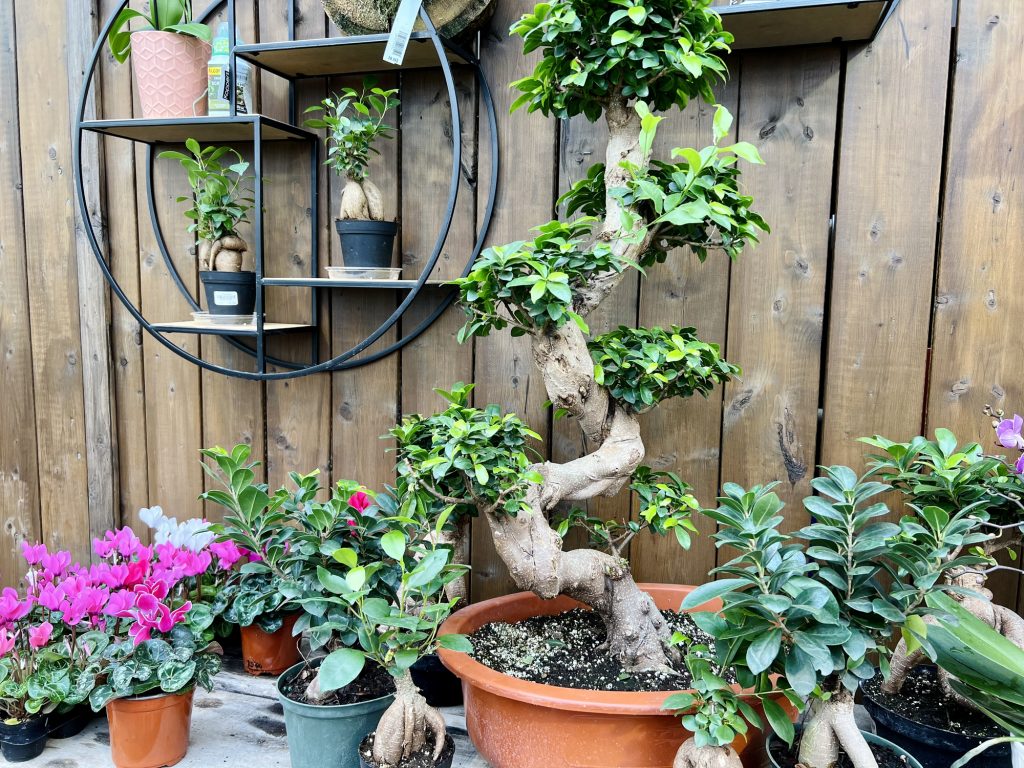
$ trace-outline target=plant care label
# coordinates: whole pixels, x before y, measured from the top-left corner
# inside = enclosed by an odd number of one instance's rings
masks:
[[[214,291],[214,303],[218,306],[238,306],[239,302],[238,293],[234,291]]]
[[[383,61],[396,65],[401,65],[404,59],[409,40],[423,0],[401,0],[388,40],[383,56]]]

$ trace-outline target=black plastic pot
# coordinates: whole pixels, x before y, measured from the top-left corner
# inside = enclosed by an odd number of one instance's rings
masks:
[[[367,220],[339,220],[335,221],[337,231],[340,237],[343,260],[346,267],[383,268],[391,267],[393,259],[394,241],[398,231],[398,223]]]
[[[913,754],[903,746],[893,743],[881,736],[865,731],[860,731],[864,738],[873,750],[879,747],[887,749],[896,754],[903,753],[902,755],[908,768],[925,768],[921,761]],[[769,732],[766,738],[765,748],[768,759],[768,764],[774,768],[792,768],[792,765],[782,765],[773,754],[773,745],[779,741],[774,732]]]
[[[0,752],[8,762],[23,762],[33,759],[42,753],[47,743],[47,718],[43,715],[15,725],[0,724]]]
[[[438,761],[434,764],[434,768],[451,768],[455,753],[455,747],[453,739],[450,735],[446,735],[444,747]],[[376,764],[365,759],[364,754],[368,751],[369,745],[369,741],[374,734],[370,734],[359,744],[359,760],[360,768],[379,768]]]
[[[875,700],[864,689],[862,703],[876,723],[878,735],[894,743],[915,756],[924,768],[948,768],[969,751],[987,739],[968,738],[961,734],[918,723],[888,709]],[[968,763],[966,768],[1011,768],[1010,745],[1002,744],[988,750]]]
[[[428,704],[434,707],[457,706],[463,704],[463,698],[461,681],[443,665],[435,653],[422,658],[413,665],[410,671],[413,681],[425,698]]]
[[[96,716],[88,705],[79,705],[66,712],[55,712],[47,717],[47,726],[50,737],[56,739],[66,739],[79,735]]]
[[[205,290],[208,311],[213,314],[224,315],[250,315],[254,312],[256,292],[256,272],[248,271],[236,272],[202,271],[199,274]]]

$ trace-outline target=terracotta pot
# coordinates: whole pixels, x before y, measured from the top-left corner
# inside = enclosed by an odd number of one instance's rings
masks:
[[[150,119],[207,116],[207,92],[208,84],[207,67],[211,54],[210,44],[194,37],[175,33],[144,30],[135,32],[131,36],[132,50],[131,57],[143,118]]]
[[[273,633],[267,633],[254,624],[247,627],[241,627],[241,639],[244,667],[249,674],[256,675],[269,674],[278,676],[301,659],[298,649],[299,638],[291,635],[299,614],[291,614],[285,618],[283,626]]]
[[[193,697],[193,690],[183,693],[170,695],[166,694],[145,697],[113,700],[106,706],[109,728],[112,759],[117,768],[158,768],[174,765],[183,759],[188,749]]]
[[[494,768],[671,768],[677,748],[690,736],[676,717],[660,709],[670,692],[639,693],[569,689],[521,680],[492,670],[466,654],[440,649],[441,661],[462,680],[468,733],[480,753]],[[441,633],[470,633],[493,621],[514,622],[541,615],[550,615],[585,606],[565,596],[546,601],[531,593],[520,593],[473,604],[455,613],[441,628]],[[641,588],[652,596],[660,610],[678,610],[683,599],[695,587],[658,584],[640,584]],[[747,768],[760,768],[765,756],[761,733],[751,730],[749,741],[738,739],[734,745]],[[794,718],[797,712],[780,693],[779,701]],[[711,601],[696,610],[714,610],[720,606],[720,601]]]

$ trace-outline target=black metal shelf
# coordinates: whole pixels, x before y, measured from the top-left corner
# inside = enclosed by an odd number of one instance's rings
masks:
[[[263,278],[261,282],[266,287],[290,287],[335,288],[411,290],[417,287],[419,281],[408,279],[358,279],[336,280],[328,278]],[[445,287],[448,282],[441,280],[427,280],[423,285],[427,287]]]
[[[383,61],[383,55],[388,39],[388,34],[381,34],[236,45],[235,55],[269,72],[291,80],[304,78],[439,67],[440,61],[431,36],[427,31],[412,32],[403,64],[396,65]],[[441,39],[450,65],[463,65],[471,63],[446,40]]]
[[[862,0],[856,3],[845,0],[747,0],[735,5],[729,4],[731,0],[718,0],[711,5],[721,15],[724,27],[736,37],[732,49],[738,50],[842,42],[862,42],[872,40],[900,0]]]
[[[258,137],[260,141],[318,141],[319,137],[310,131],[261,115],[161,119],[91,120],[80,123],[82,129],[110,136],[153,145],[160,144],[182,144],[189,137],[202,143],[217,142],[221,143],[254,142]]]

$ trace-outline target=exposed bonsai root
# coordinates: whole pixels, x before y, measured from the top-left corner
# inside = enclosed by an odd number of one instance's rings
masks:
[[[397,691],[395,700],[382,716],[375,733],[372,754],[373,760],[379,768],[388,768],[396,765],[424,748],[427,742],[427,731],[431,731],[435,737],[434,762],[438,759],[444,747],[446,730],[443,718],[437,710],[427,704],[425,699],[418,691],[408,671],[396,680]]]
[[[378,186],[371,180],[367,178],[360,183],[367,202],[368,217],[372,220],[381,222],[384,218],[384,201],[383,196]]]
[[[342,191],[340,205],[339,218],[343,220],[368,220],[370,216],[367,197],[361,183],[353,179],[349,179]]]
[[[673,764],[673,768],[742,768],[742,764],[739,756],[731,746],[721,747],[710,746],[698,747],[692,738],[685,741],[676,754]]]
[[[811,704],[811,713],[800,740],[799,763],[807,768],[830,768],[838,762],[840,746],[856,768],[878,768],[877,762],[869,746],[857,726],[854,715],[854,696],[844,688],[827,701],[814,700]]]
[[[203,240],[198,243],[198,266],[201,271],[208,271],[235,272],[240,271],[244,254],[248,251],[248,246],[245,240],[235,235],[229,235],[214,241]]]

